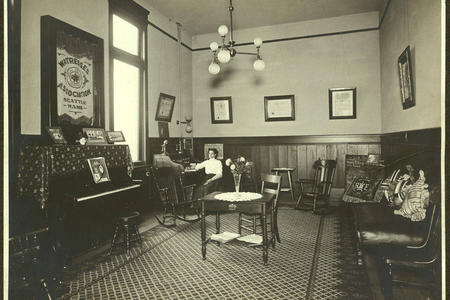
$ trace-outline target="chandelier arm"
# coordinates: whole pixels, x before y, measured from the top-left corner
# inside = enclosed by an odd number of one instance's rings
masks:
[[[245,52],[237,51],[236,54],[240,54],[251,55],[257,56],[259,54],[257,53]]]

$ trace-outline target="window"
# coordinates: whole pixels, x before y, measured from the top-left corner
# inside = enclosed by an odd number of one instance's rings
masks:
[[[122,131],[129,146],[132,158],[135,163],[145,162],[146,138],[147,135],[146,128],[147,123],[145,78],[147,69],[145,48],[147,33],[147,18],[148,12],[133,1],[114,0],[110,0],[110,88],[110,126],[112,130],[117,130]]]

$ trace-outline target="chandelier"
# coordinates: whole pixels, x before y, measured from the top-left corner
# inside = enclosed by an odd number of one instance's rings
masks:
[[[225,41],[228,30],[229,32],[227,25],[222,25],[218,27],[218,32],[222,39],[222,45],[220,45],[216,42],[212,42],[210,45],[213,55],[212,61],[208,69],[209,73],[214,75],[220,73],[220,67],[219,63],[227,63],[237,54],[253,55],[256,56],[256,60],[254,61],[253,66],[256,71],[261,71],[265,68],[265,64],[260,55],[260,48],[262,44],[262,39],[258,37],[254,39],[254,44],[256,47],[256,53],[243,52],[239,51],[239,52],[234,48],[236,43],[233,39],[233,18],[232,14],[234,9],[232,5],[232,0],[230,0],[230,4],[228,8],[230,15],[230,38],[227,44]]]

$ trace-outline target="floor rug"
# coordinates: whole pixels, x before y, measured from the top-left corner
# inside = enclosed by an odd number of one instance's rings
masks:
[[[144,245],[133,249],[132,256],[128,258],[123,254],[116,254],[110,257],[103,254],[79,266],[75,266],[66,274],[65,281],[70,288],[70,292],[62,298],[69,299],[371,299],[367,283],[354,283],[367,280],[355,264],[349,263],[354,255],[351,251],[352,246],[349,231],[338,213],[322,216],[312,214],[308,212],[282,207],[279,210],[279,228],[281,240],[273,251],[270,247],[268,266],[263,265],[261,248],[225,244],[220,246],[208,243],[206,260],[201,260],[200,223],[183,223],[172,229],[157,226],[144,234]],[[228,214],[221,217],[221,230],[237,232],[237,214]],[[207,216],[207,235],[215,232],[215,216]]]

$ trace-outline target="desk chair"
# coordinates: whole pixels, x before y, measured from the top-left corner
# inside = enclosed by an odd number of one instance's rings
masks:
[[[182,176],[170,167],[166,167],[158,168],[152,167],[151,172],[155,186],[160,198],[161,204],[164,210],[162,216],[162,220],[156,216],[156,218],[161,225],[168,227],[176,226],[176,219],[179,219],[190,222],[197,221],[200,217],[198,211],[196,211],[195,203],[195,199],[193,199],[193,192],[196,184],[184,185]],[[193,213],[197,215],[196,219],[191,219],[186,216],[191,215]],[[171,220],[171,222],[167,222],[167,220]]]
[[[311,210],[315,213],[317,213],[317,207],[324,207],[328,206],[331,189],[337,165],[336,160],[331,160],[319,159],[313,164],[314,174],[311,179],[300,179],[296,181],[299,185],[300,189],[300,194],[297,201],[296,209],[305,210]],[[311,188],[310,190],[306,190],[304,185],[309,184]]]
[[[274,205],[275,209],[274,214],[274,220],[270,220],[270,222],[274,222],[275,233],[277,238],[277,242],[281,242],[279,233],[278,228],[277,220],[278,200],[278,196],[280,191],[281,183],[281,176],[266,174],[262,174],[261,177],[262,184],[261,189],[261,193],[266,193],[274,195]],[[261,227],[261,220],[260,215],[250,214],[242,212],[239,214],[239,218],[238,233],[241,234],[242,229],[249,231],[255,234],[262,232],[257,232],[257,227]],[[268,214],[271,215],[269,210]]]

